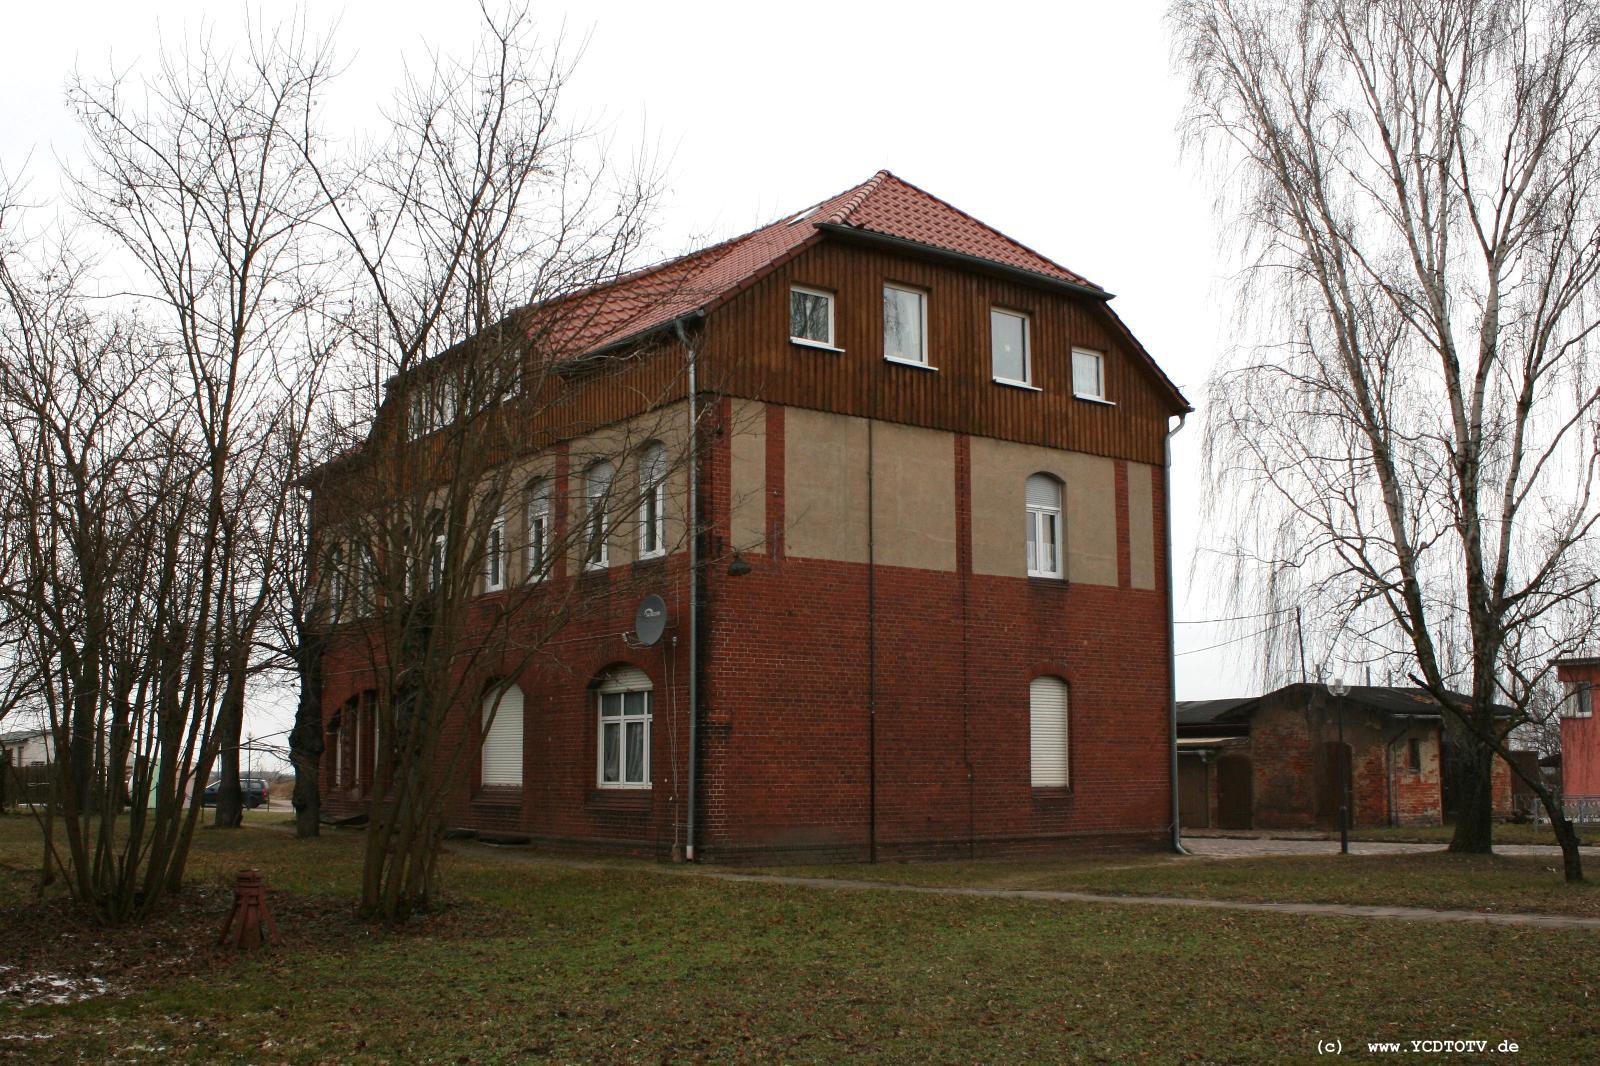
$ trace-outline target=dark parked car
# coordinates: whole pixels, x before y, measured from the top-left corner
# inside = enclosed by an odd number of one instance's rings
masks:
[[[243,794],[243,805],[250,809],[268,805],[268,784],[264,779],[254,778],[241,778],[240,783]],[[213,781],[202,793],[202,807],[214,807],[217,803],[217,796],[221,781]]]

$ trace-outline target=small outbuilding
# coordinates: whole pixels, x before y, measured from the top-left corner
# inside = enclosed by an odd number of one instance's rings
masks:
[[[1344,783],[1348,780],[1352,826],[1439,825],[1451,806],[1448,748],[1442,743],[1442,710],[1427,692],[1418,688],[1354,686],[1340,700],[1323,685],[1293,684],[1260,696],[1179,702],[1177,737],[1181,823],[1186,828],[1253,829],[1337,829]],[[1509,769],[1498,759],[1493,773],[1496,816],[1510,817],[1513,811]]]

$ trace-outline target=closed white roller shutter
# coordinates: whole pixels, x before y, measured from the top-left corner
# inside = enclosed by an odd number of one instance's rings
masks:
[[[1061,510],[1061,484],[1049,475],[1035,474],[1028,478],[1025,484],[1025,495],[1026,505],[1030,508],[1036,508]]]
[[[1068,690],[1065,682],[1056,677],[1038,677],[1030,683],[1030,727],[1031,777],[1033,787],[1063,787],[1069,784],[1068,763]]]
[[[524,697],[519,687],[512,685],[503,690],[489,693],[483,702],[483,720],[486,725],[481,758],[481,783],[485,786],[521,786],[523,774],[523,733]],[[498,710],[495,703],[498,696]]]

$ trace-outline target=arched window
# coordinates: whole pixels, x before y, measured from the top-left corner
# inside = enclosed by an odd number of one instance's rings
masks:
[[[526,580],[533,581],[540,580],[547,571],[551,529],[549,485],[547,481],[540,479],[530,484],[526,498],[526,542],[524,558]]]
[[[640,500],[638,543],[638,557],[642,559],[659,556],[665,553],[666,462],[665,448],[658,442],[649,442],[639,453],[638,465]]]
[[[335,622],[340,621],[343,615],[346,593],[346,578],[344,553],[340,546],[335,545],[328,554],[329,611],[330,619]]]
[[[609,672],[597,691],[598,730],[597,747],[597,782],[604,788],[650,788],[650,762],[652,706],[652,685],[648,677],[634,666],[620,666]]]
[[[506,583],[507,554],[506,547],[506,529],[505,514],[497,513],[492,520],[485,537],[484,590],[490,592],[504,590]]]
[[[1060,578],[1064,573],[1061,547],[1062,483],[1048,474],[1037,473],[1027,478],[1025,491],[1027,563],[1027,572],[1031,576]]]
[[[1058,677],[1044,676],[1033,679],[1030,685],[1030,742],[1031,782],[1034,787],[1066,787],[1069,783],[1068,702],[1068,685]]]
[[[515,683],[502,686],[497,685],[484,695],[482,706],[482,740],[480,782],[483,787],[521,787],[523,777],[524,695]]]
[[[613,467],[609,462],[600,461],[591,465],[586,472],[586,532],[585,567],[592,569],[605,568],[608,564],[607,524],[606,513],[613,475]]]

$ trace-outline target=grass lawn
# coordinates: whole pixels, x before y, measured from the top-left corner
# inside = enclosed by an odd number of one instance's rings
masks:
[[[1590,993],[1597,951],[1593,933],[1311,918],[808,889],[668,876],[644,866],[585,869],[527,861],[525,855],[468,845],[450,853],[444,869],[453,906],[398,933],[371,928],[348,917],[360,837],[342,832],[304,843],[273,827],[202,833],[190,871],[197,887],[147,952],[173,952],[216,933],[226,912],[225,884],[246,863],[265,872],[287,941],[278,951],[230,961],[196,950],[184,965],[120,983],[109,973],[110,994],[65,1005],[1,1006],[0,1053],[31,1061],[425,1062],[742,1060],[907,1062],[1127,1061],[1274,1062],[1314,1058],[1317,1039],[1341,1039],[1347,1051],[1370,1039],[1515,1039],[1529,1062],[1593,1062],[1600,1024]],[[86,930],[29,897],[37,840],[23,818],[0,818],[0,932],[31,931],[30,959],[47,961],[58,940],[117,957],[118,943],[143,934]],[[1121,858],[1071,865],[1077,876],[1156,872],[1171,864]],[[909,870],[963,871],[969,866],[883,868],[910,880]]]
[[[775,868],[774,873],[934,885],[957,885],[1013,889],[1068,890],[1125,895],[1184,896],[1251,901],[1391,905],[1506,912],[1528,912],[1600,917],[1600,869],[1586,871],[1591,880],[1572,886],[1563,881],[1559,857],[1453,856],[1441,852],[1410,855],[1317,855],[1227,859],[1142,856],[1024,861],[1007,860],[916,864],[843,865]]]

